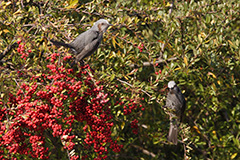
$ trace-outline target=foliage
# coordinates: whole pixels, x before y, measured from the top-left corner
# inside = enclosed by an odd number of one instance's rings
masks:
[[[87,159],[184,159],[238,159],[240,155],[239,97],[240,61],[239,39],[240,25],[239,14],[240,8],[237,0],[205,1],[174,1],[173,7],[172,2],[151,0],[125,1],[121,0],[113,1],[79,1],[75,0],[67,1],[37,1],[33,0],[23,1],[0,1],[1,26],[0,31],[1,38],[0,73],[0,128],[0,151],[2,159],[32,159],[41,158],[58,159],[76,158]],[[80,33],[88,29],[99,18],[106,18],[114,25],[104,36],[103,42],[97,52],[86,60],[87,65],[73,68],[69,65],[73,58],[64,48],[57,49],[49,42],[52,38],[67,42],[71,41]],[[179,137],[182,142],[175,146],[168,143],[166,137],[169,126],[169,118],[162,107],[165,103],[166,93],[166,85],[169,80],[174,80],[178,83],[186,98],[187,106]]]

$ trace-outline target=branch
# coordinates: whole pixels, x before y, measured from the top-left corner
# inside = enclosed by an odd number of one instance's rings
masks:
[[[174,0],[172,0],[171,5],[169,11],[169,16],[171,16],[172,11],[174,7]]]
[[[118,81],[127,85],[131,87],[132,87],[134,86],[129,83],[125,81],[121,80],[117,78]],[[142,89],[140,89],[141,91],[151,98],[153,97],[146,91]]]
[[[156,157],[156,155],[154,153],[147,150],[139,146],[135,145],[130,145],[133,146],[135,148],[136,148],[142,151],[143,153],[152,157]]]
[[[0,55],[0,62],[7,54],[8,53],[9,53],[13,47],[18,43],[15,42],[11,44],[7,46],[7,47]],[[11,40],[14,41],[14,40],[15,39]]]
[[[156,61],[148,62],[143,62],[142,66],[150,66],[160,63],[165,63],[167,61],[172,61],[178,59],[177,57],[173,57],[168,59],[167,60],[161,59],[160,59]],[[132,64],[128,67],[133,68],[139,68],[140,66],[136,64]]]
[[[203,43],[204,42],[205,42],[207,38],[211,35],[212,32],[210,33],[203,39],[201,43],[200,42],[196,48],[197,51],[199,48],[200,48]]]
[[[25,98],[26,96],[24,92],[21,88],[21,87],[15,78],[13,78],[13,79],[17,85],[18,87],[22,92],[24,96]]]

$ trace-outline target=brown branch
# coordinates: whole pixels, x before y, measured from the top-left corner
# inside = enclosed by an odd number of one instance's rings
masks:
[[[170,17],[174,6],[174,0],[172,0],[171,5],[169,11],[169,15]]]
[[[165,63],[167,61],[173,61],[179,59],[177,57],[173,57],[168,59],[167,60],[161,59],[155,61],[149,62],[143,62],[142,66],[150,66],[160,63]],[[133,68],[139,68],[140,66],[136,64],[132,64],[128,67]]]
[[[137,149],[141,150],[144,154],[148,155],[154,158],[155,157],[157,156],[152,152],[145,149],[139,146],[135,145],[130,145]]]
[[[13,47],[18,43],[15,42],[11,44],[7,46],[7,47],[0,55],[0,62],[7,54],[8,53],[9,53]],[[12,40],[12,43],[15,39],[15,38]]]

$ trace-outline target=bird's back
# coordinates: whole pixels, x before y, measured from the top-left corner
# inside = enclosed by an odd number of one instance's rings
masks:
[[[77,54],[81,53],[86,46],[94,41],[94,39],[98,38],[98,33],[95,31],[93,31],[90,29],[82,33],[78,36],[77,36],[75,40],[70,43],[71,47],[72,45],[73,47],[76,51],[77,53],[75,54]]]

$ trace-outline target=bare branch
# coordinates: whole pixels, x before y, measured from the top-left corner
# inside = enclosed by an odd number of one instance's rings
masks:
[[[177,57],[173,57],[166,60],[162,59],[156,60],[158,61],[147,62],[143,62],[142,66],[150,66],[161,63],[165,63],[167,61],[172,61],[178,59]],[[141,66],[134,64],[132,64],[128,67],[134,68],[138,68]]]
[[[169,15],[170,17],[174,6],[174,0],[172,0],[171,5],[169,11]]]
[[[14,45],[18,44],[15,42],[11,44],[7,46],[7,47],[0,55],[0,60],[2,60],[7,54],[7,53],[11,51],[11,50],[14,46]],[[11,41],[13,42],[15,39],[15,38]]]
[[[130,145],[133,146],[135,148],[136,148],[142,151],[143,153],[152,157],[156,157],[156,155],[154,153],[147,150],[139,146],[135,145]]]
[[[117,78],[118,81],[127,85],[131,87],[132,87],[134,86],[129,83],[125,81],[121,80]],[[152,96],[146,91],[142,89],[140,89],[140,90],[151,98]]]

